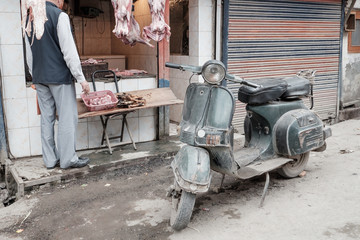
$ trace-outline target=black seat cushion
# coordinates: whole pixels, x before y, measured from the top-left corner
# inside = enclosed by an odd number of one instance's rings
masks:
[[[241,102],[251,104],[263,104],[267,102],[279,99],[283,95],[287,88],[287,82],[281,78],[269,78],[263,79],[253,80],[249,81],[262,86],[258,88],[253,88],[245,85],[241,86],[238,91],[238,98]]]
[[[281,97],[281,99],[293,98],[305,96],[308,96],[310,92],[310,83],[308,79],[298,76],[293,76],[289,77],[283,78],[287,83],[288,84],[287,89]]]

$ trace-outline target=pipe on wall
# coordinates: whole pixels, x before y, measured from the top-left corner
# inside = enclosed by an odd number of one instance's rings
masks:
[[[215,47],[215,59],[217,60],[221,60],[221,55],[222,51],[221,46],[222,27],[222,0],[215,0],[214,2],[215,6],[214,10],[215,14],[215,29],[214,33]]]
[[[5,165],[5,160],[8,156],[7,155],[7,150],[6,131],[4,121],[3,101],[2,92],[3,94],[2,87],[2,81],[1,68],[0,70],[0,163],[1,165]]]
[[[343,52],[342,54],[343,48],[343,35],[345,23],[345,13],[345,7],[346,1],[344,0],[342,0],[341,16],[340,33],[340,42],[339,61],[339,77],[338,84],[337,101],[336,114],[335,119],[336,123],[338,120],[340,108],[340,102],[342,98],[342,82],[343,78],[342,73],[342,68],[343,58],[342,60]]]

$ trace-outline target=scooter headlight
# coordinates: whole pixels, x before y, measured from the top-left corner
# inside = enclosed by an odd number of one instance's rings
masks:
[[[202,73],[202,75],[206,82],[207,82],[210,84],[217,84],[221,82],[225,77],[226,73],[226,70],[224,65],[222,62],[214,60],[209,60],[211,61],[207,61],[203,66]]]

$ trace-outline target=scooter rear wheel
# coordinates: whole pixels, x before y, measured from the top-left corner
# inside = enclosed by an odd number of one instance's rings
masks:
[[[286,164],[280,168],[278,169],[278,173],[282,176],[286,178],[293,178],[298,176],[305,168],[309,159],[310,152],[305,153],[301,154],[300,154],[298,158]]]
[[[170,223],[171,226],[174,230],[179,231],[183,229],[187,226],[190,221],[190,220],[193,210],[196,198],[196,194],[190,193],[182,190],[180,195],[179,197],[173,196],[172,199],[172,205]]]

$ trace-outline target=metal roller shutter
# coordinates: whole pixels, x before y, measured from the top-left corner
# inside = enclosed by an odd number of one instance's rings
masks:
[[[319,1],[299,0],[231,0],[225,2],[225,17],[224,22],[228,24],[223,43],[224,60],[230,72],[248,80],[269,77],[283,77],[292,75],[303,69],[313,69],[317,71],[314,88],[315,104],[314,110],[324,119],[334,118],[336,114],[337,102],[337,92],[339,76],[340,38],[341,11],[342,5],[341,0],[323,0]],[[233,123],[241,132],[245,115],[245,105],[237,101],[236,110]],[[228,82],[228,86],[233,92],[236,99],[239,85]]]

